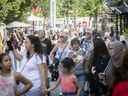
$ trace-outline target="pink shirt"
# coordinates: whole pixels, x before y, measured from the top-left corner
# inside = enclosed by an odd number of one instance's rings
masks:
[[[77,88],[76,83],[76,77],[73,73],[72,75],[62,75],[60,76],[61,82],[61,86],[62,92],[68,93],[72,92],[76,92]]]
[[[10,76],[4,76],[0,75],[0,96],[15,96],[16,85],[15,78],[13,72],[12,73]]]

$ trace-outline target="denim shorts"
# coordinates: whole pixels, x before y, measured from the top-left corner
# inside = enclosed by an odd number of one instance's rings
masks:
[[[76,75],[78,80],[78,82],[80,86],[81,88],[82,86],[82,89],[80,93],[80,96],[88,96],[88,92],[84,91],[84,86],[86,81],[88,81],[87,77],[85,73],[81,74],[78,74]]]
[[[34,89],[28,92],[25,96],[43,96],[43,94],[41,88],[36,88],[38,89]]]

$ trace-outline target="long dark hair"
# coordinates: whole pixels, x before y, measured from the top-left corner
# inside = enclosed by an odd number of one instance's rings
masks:
[[[39,37],[32,35],[30,35],[26,37],[30,40],[30,41],[33,47],[35,52],[38,54],[43,54],[43,48],[41,44],[41,42],[39,38]],[[29,59],[30,54],[28,51],[27,56]]]
[[[128,49],[125,53],[123,60],[123,64],[118,68],[114,68],[114,84],[116,84],[122,81],[128,80]]]
[[[111,58],[105,43],[103,40],[104,39],[99,38],[95,38],[97,39],[94,39],[93,43],[94,41],[94,50],[92,62],[92,66],[97,66],[96,69],[97,73],[105,71],[106,68],[110,59]]]
[[[80,46],[80,42],[78,38],[75,38],[71,40],[71,46],[73,46],[75,44],[79,44]]]
[[[102,38],[97,38],[93,40],[94,44],[94,57],[101,56],[101,55],[110,56],[110,55],[107,48],[105,43]]]
[[[6,53],[2,53],[1,55],[0,53],[0,71],[2,68],[1,67],[3,62],[3,58],[6,56],[10,56]]]
[[[48,55],[49,55],[53,47],[52,43],[50,39],[46,38],[43,42],[45,45],[46,43],[46,50],[45,50]]]
[[[69,57],[65,58],[61,61],[61,62],[64,68],[67,69],[68,72],[71,72],[75,65],[75,64],[72,58],[67,58]]]

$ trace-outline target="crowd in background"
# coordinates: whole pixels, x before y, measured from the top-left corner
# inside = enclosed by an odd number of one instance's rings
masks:
[[[27,96],[128,96],[127,88],[128,90],[128,78],[127,74],[128,64],[128,59],[127,40],[123,38],[122,40],[118,40],[113,37],[111,33],[105,33],[103,37],[100,33],[98,33],[93,31],[89,27],[81,33],[80,30],[68,30],[66,29],[61,32],[43,32],[41,33],[35,32],[31,35],[24,34],[23,32],[11,32],[8,36],[8,40],[6,41],[6,45],[4,45],[5,52],[0,54],[0,96],[22,96],[20,95]]]

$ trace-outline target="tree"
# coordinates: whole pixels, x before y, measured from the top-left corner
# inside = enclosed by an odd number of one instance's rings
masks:
[[[66,21],[65,19],[66,23],[67,24],[68,24],[69,18],[69,17],[73,15],[72,14],[74,6],[76,0],[62,0],[61,4],[62,3],[60,10],[61,9],[60,13],[64,18],[65,16]]]
[[[99,14],[103,11],[104,11],[104,7],[105,8],[103,4],[102,0],[88,0],[84,1],[85,2],[84,3],[80,1],[82,1],[84,0],[79,0],[80,2],[80,6],[82,8],[79,8],[83,10],[80,12],[84,12],[83,16],[84,15],[92,17],[94,17],[94,26],[97,31],[97,19]]]
[[[44,24],[43,23],[44,28],[43,29],[45,30],[47,25],[44,25],[47,24],[48,24],[48,19],[50,6],[49,5],[49,0],[43,0],[39,5],[42,10],[42,13],[44,17]]]
[[[22,20],[26,14],[27,11],[30,10],[31,4],[31,0],[0,0],[0,21],[6,23],[7,24],[15,20]]]
[[[61,13],[62,9],[62,0],[56,0],[57,4],[56,5],[57,13],[57,17],[63,17]]]
[[[42,4],[43,5],[43,9],[47,7],[46,6],[49,4],[43,3],[49,0],[0,0],[0,21],[5,23],[7,24],[15,20],[17,20],[21,21],[26,19],[27,15],[31,15],[27,13],[31,13],[32,7],[38,6],[42,8]],[[46,13],[45,15],[43,10],[43,16],[46,15]]]
[[[49,0],[33,0],[32,7],[37,9],[41,11],[39,11],[34,13],[33,14],[37,16],[39,16],[43,17],[41,16],[48,17],[49,13]]]

